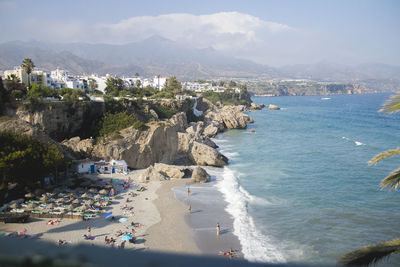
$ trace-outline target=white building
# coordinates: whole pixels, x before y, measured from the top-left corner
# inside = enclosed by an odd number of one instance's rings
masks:
[[[112,160],[111,159],[110,164],[112,167],[111,173],[127,173],[128,171],[128,167],[126,162],[125,161],[125,160]]]
[[[73,162],[76,164],[76,171],[81,174],[85,173],[88,174],[94,174],[96,170],[95,166],[95,162],[89,159],[86,159],[82,160],[78,160]]]

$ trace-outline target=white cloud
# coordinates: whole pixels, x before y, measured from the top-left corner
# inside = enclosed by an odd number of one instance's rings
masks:
[[[248,45],[254,43],[268,35],[272,35],[293,30],[292,28],[287,25],[266,21],[254,16],[237,12],[222,12],[208,15],[196,15],[183,13],[159,15],[160,16],[143,16],[126,19],[114,24],[91,24],[76,22],[60,22],[44,23],[41,21],[36,23],[30,22],[24,25],[27,27],[35,28],[35,34],[32,38],[63,42],[74,42],[107,43],[120,44],[142,40],[154,35],[158,35],[168,39],[184,43],[189,43],[200,48],[211,47],[221,50],[230,50],[239,49]],[[38,23],[43,31],[39,32],[37,30]]]

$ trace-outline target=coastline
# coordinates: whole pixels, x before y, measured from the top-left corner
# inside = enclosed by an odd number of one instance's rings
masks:
[[[161,220],[149,228],[147,232],[146,245],[151,250],[163,252],[186,254],[202,254],[201,250],[199,249],[194,241],[193,232],[191,228],[186,223],[184,219],[185,215],[188,211],[187,206],[175,198],[172,188],[178,186],[184,186],[188,181],[184,179],[174,179],[167,181],[161,182],[161,186],[155,193],[159,196],[153,202],[160,214]]]

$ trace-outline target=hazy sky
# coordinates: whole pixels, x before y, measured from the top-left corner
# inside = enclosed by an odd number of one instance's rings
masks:
[[[400,65],[400,1],[394,0],[342,0],[332,1],[328,0],[308,1],[295,0],[291,1],[281,0],[274,1],[264,0],[143,0],[139,1],[107,0],[70,0],[66,1],[46,0],[0,0],[0,24],[2,28],[0,42],[15,40],[29,40],[61,42],[113,43],[118,44],[139,41],[157,35],[176,41],[201,48],[211,47],[222,52],[273,66],[289,64],[314,63],[324,60],[338,63],[353,64],[372,62]]]

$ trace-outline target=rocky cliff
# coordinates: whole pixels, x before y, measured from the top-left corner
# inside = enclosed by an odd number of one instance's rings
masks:
[[[55,140],[61,141],[63,139],[78,135],[85,135],[85,130],[91,126],[92,122],[100,117],[104,114],[105,108],[104,103],[94,102],[79,102],[75,104],[57,101],[58,102],[48,102],[32,104],[22,104],[17,106],[9,105],[6,109],[6,116],[15,117],[32,125],[37,125],[42,131]]]

